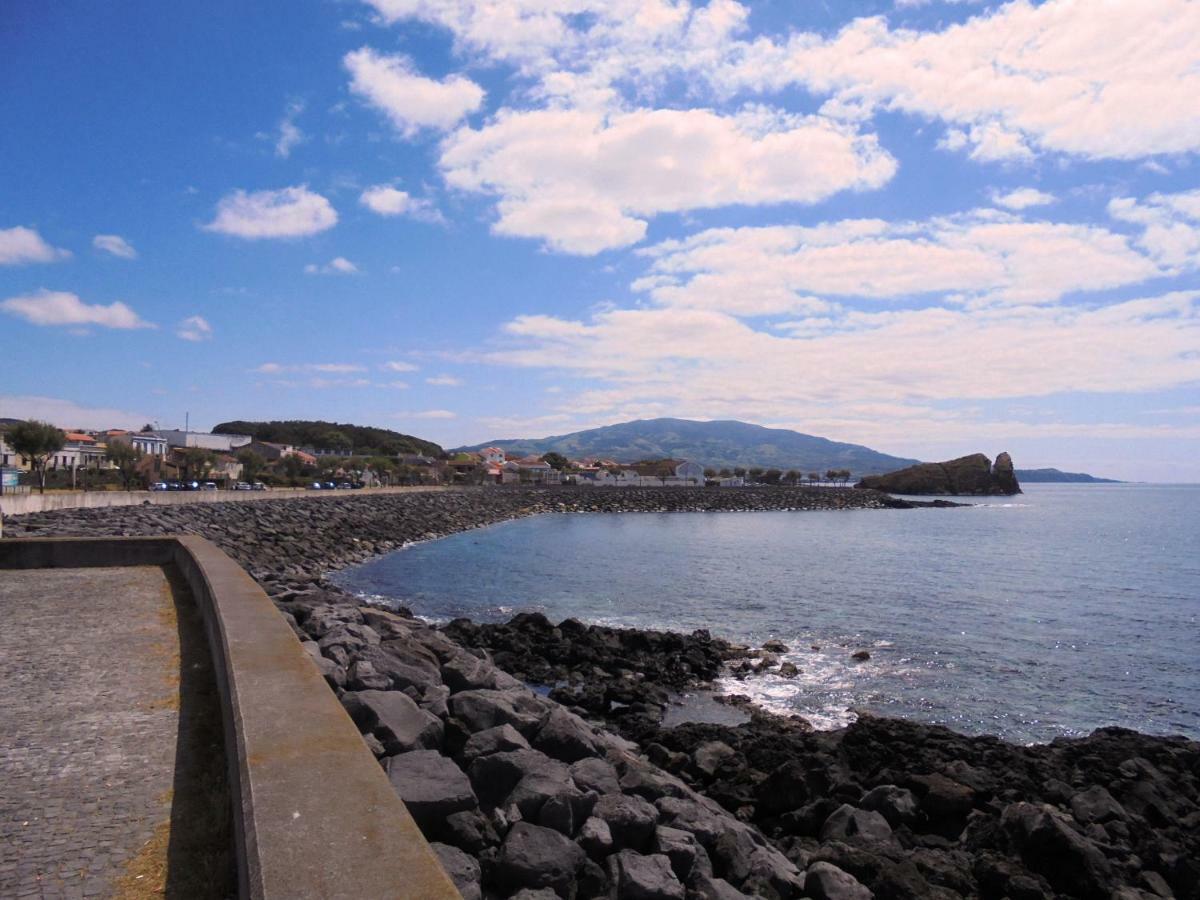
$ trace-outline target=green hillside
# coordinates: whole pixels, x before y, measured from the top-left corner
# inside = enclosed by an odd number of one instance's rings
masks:
[[[860,445],[838,442],[785,429],[776,429],[735,421],[706,422],[668,418],[635,421],[546,438],[497,440],[459,449],[475,450],[488,446],[499,446],[512,456],[558,452],[570,458],[603,457],[625,462],[666,457],[689,459],[711,467],[759,467],[823,472],[831,468],[847,468],[855,475],[878,474],[909,466],[918,461],[884,454]]]
[[[445,452],[439,445],[419,438],[386,429],[321,421],[299,420],[264,422],[232,421],[219,424],[211,430],[216,433],[249,435],[258,441],[313,447],[319,449],[335,449],[359,455],[411,453],[439,457]]]

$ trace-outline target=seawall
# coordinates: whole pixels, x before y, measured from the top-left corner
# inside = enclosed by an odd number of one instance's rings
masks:
[[[421,540],[521,516],[547,512],[884,508],[891,502],[877,492],[794,489],[699,490],[669,489],[468,490],[424,495],[331,497],[324,505],[296,502],[74,510],[11,519],[12,534],[204,534],[242,563],[275,600],[374,751],[465,897],[795,897],[1113,897],[1200,896],[1200,743],[1112,729],[1039,747],[1021,747],[917,723],[866,716],[840,732],[812,732],[803,722],[758,714],[744,725],[658,725],[663,689],[703,680],[732,648],[704,633],[665,636],[524,617],[502,628],[473,628],[461,622],[443,632],[406,617],[367,607],[322,580],[324,573]],[[562,682],[549,698],[529,692],[520,679],[540,666]]]

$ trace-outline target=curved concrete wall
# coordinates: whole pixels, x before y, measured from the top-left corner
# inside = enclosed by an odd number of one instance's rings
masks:
[[[0,568],[175,565],[188,582],[203,613],[220,689],[236,827],[240,891],[242,897],[267,899],[420,897],[435,900],[460,896],[350,720],[271,601],[243,569],[207,540],[190,535],[175,538],[20,539],[0,541]]]
[[[63,509],[139,505],[183,505],[199,503],[261,501],[302,497],[314,499],[345,497],[349,495],[399,493],[446,490],[440,486],[370,488],[351,492],[339,490],[323,491],[311,491],[301,488],[285,488],[262,491],[193,491],[183,492],[139,491],[54,491],[49,493],[9,494],[0,495],[0,514],[7,516]]]

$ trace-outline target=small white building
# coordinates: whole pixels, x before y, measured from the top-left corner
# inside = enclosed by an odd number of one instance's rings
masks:
[[[228,453],[250,444],[253,439],[248,435],[226,434],[217,434],[176,430],[160,430],[155,433],[167,441],[169,448],[184,448],[197,447],[211,451]]]
[[[503,466],[507,460],[503,449],[495,447],[488,447],[482,449],[479,453],[485,464],[489,466]]]

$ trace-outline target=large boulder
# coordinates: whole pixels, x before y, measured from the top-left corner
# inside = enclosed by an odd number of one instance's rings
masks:
[[[622,794],[607,794],[602,796],[595,805],[592,814],[608,824],[616,849],[642,849],[647,845],[653,835],[658,816],[658,812],[654,806],[640,797]]]
[[[508,724],[526,736],[535,733],[546,712],[545,704],[528,691],[504,691],[484,689],[462,691],[453,695],[449,702],[450,712],[473,732]]]
[[[586,856],[580,847],[557,831],[524,822],[516,822],[509,831],[501,848],[496,865],[497,878],[508,889],[514,891],[524,888],[552,888],[562,897],[568,897],[576,871],[583,865]]]
[[[556,706],[551,711],[534,738],[533,743],[537,749],[557,759],[570,763],[576,762],[585,758],[598,756],[600,751],[594,732],[583,720],[562,708]]]
[[[878,844],[890,846],[896,842],[890,826],[884,816],[877,812],[858,809],[848,804],[843,804],[829,816],[821,828],[820,836],[821,842],[840,841],[851,844],[868,845]]]
[[[873,895],[870,890],[850,874],[828,862],[816,862],[807,869],[805,883],[805,889],[808,895],[816,900],[872,900]]]
[[[614,895],[622,900],[684,900],[685,889],[673,872],[670,859],[661,853],[647,856],[625,849],[609,857],[608,862],[609,877],[615,891]]]
[[[369,690],[344,693],[342,703],[362,732],[373,734],[382,744],[388,756],[423,749],[434,750],[441,747],[444,727],[439,718],[419,708],[415,702],[403,693],[396,691]]]
[[[450,760],[433,750],[419,750],[387,758],[385,768],[392,785],[424,833],[434,834],[448,817],[456,813],[474,809],[477,805],[477,800],[467,776]]]
[[[464,900],[481,900],[482,895],[481,882],[481,868],[477,861],[457,847],[439,843],[430,844],[446,873],[454,883]]]
[[[1104,854],[1093,843],[1073,829],[1068,818],[1053,806],[1019,802],[1006,807],[1001,816],[1001,823],[1029,868],[1045,877],[1057,890],[1089,896],[1105,895],[1111,875],[1111,866]]]
[[[894,493],[920,495],[1013,495],[1021,492],[1009,454],[1000,453],[995,467],[986,455],[979,453],[940,463],[923,463],[878,476],[865,476],[856,486]]]

